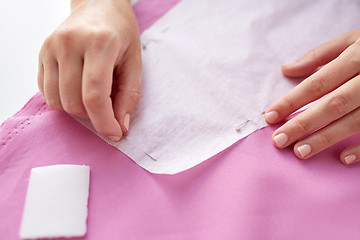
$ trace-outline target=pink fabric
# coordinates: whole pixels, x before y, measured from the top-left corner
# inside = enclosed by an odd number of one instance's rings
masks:
[[[88,227],[88,234],[83,239],[221,239],[289,239],[328,239],[359,239],[360,203],[360,165],[347,167],[338,162],[338,154],[345,145],[360,139],[356,137],[335,146],[310,160],[302,161],[294,157],[291,149],[279,150],[271,145],[270,138],[274,127],[269,127],[259,131],[240,141],[230,148],[196,167],[176,175],[156,175],[145,171],[122,153],[106,143],[65,113],[48,109],[38,93],[19,113],[5,122],[0,130],[0,233],[1,239],[18,239],[18,234],[30,171],[34,167],[56,164],[85,164],[91,167]]]
[[[19,239],[18,235],[26,193],[30,169],[34,167],[58,164],[84,164],[91,167],[88,227],[87,235],[81,239],[93,240],[106,239],[253,239],[360,239],[360,189],[357,185],[360,181],[360,165],[344,166],[338,161],[339,151],[349,144],[360,140],[360,136],[356,136],[337,145],[309,160],[300,160],[293,156],[292,149],[278,150],[271,143],[271,135],[276,127],[269,127],[256,132],[198,166],[174,176],[152,174],[144,170],[122,153],[106,143],[65,113],[49,109],[42,100],[40,95],[36,94],[19,113],[5,121],[0,129],[0,239]],[[140,13],[146,14],[144,5]],[[150,7],[148,13],[153,12]]]
[[[157,20],[177,3],[181,0],[141,0],[136,4],[134,5],[133,9],[136,15],[139,25],[140,32],[142,32],[152,25]]]

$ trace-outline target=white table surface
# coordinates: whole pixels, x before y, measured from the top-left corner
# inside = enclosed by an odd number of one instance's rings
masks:
[[[70,11],[70,0],[12,0],[10,1],[0,0],[0,29],[1,33],[0,42],[0,125],[6,118],[10,117],[20,110],[33,95],[38,91],[37,84],[38,54],[41,46],[45,38],[66,18]]]

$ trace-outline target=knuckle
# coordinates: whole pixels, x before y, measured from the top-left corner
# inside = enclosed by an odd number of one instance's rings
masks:
[[[296,110],[296,105],[293,99],[287,96],[285,96],[284,95],[283,100],[284,109],[287,109],[292,112],[292,111]]]
[[[139,102],[140,98],[140,96],[141,96],[139,91],[131,91],[130,97],[130,101],[134,103],[135,104],[137,104]]]
[[[321,45],[320,46],[310,50],[310,51],[305,54],[303,58],[305,58],[310,60],[315,63],[316,66],[320,66],[323,65],[323,58],[321,54],[320,55],[319,51],[320,53],[319,48]]]
[[[300,119],[296,117],[292,120],[294,120],[295,129],[299,129],[295,132],[298,132],[302,134],[303,135],[309,132],[310,128],[306,122],[301,119]]]
[[[332,114],[334,114],[338,116],[340,115],[340,116],[344,115],[347,111],[348,101],[343,95],[337,95],[330,98],[327,104],[328,107],[328,111]]]
[[[93,28],[95,29],[91,29],[87,34],[88,39],[91,39],[91,43],[93,48],[97,49],[101,49],[105,47],[103,46],[110,46],[114,43],[116,42],[116,35],[113,31],[106,29],[101,29]]]
[[[54,49],[53,48],[53,38],[52,36],[48,36],[44,41],[39,52],[38,57],[39,64],[46,62],[50,57],[51,59],[51,53],[52,53]]]
[[[317,48],[315,48],[311,50],[308,52],[308,56],[309,55],[311,59],[316,60],[318,59],[318,52]],[[316,64],[318,64],[317,62]]]
[[[352,44],[353,51],[349,51],[349,59],[350,63],[351,63],[356,66],[360,66],[360,41],[357,41]]]
[[[64,101],[63,103],[63,107],[66,112],[73,115],[81,117],[82,116],[84,116],[85,112],[84,112],[82,104],[77,102],[69,101]]]
[[[309,94],[312,95],[318,96],[321,95],[324,89],[326,84],[326,81],[324,77],[325,76],[319,75],[315,77],[310,79],[309,83],[308,81],[307,89],[306,89]]]
[[[94,126],[95,130],[99,133],[105,135],[112,135],[112,133],[107,127],[105,124],[99,124],[95,126],[94,124]]]
[[[50,48],[51,44],[52,44],[53,40],[52,36],[47,37],[44,41],[42,46],[42,50],[45,49],[46,49]]]
[[[57,30],[55,33],[56,38],[59,43],[64,46],[68,46],[73,39],[75,34],[75,31],[70,29],[68,29],[62,28],[64,29]]]
[[[321,148],[325,148],[332,145],[333,143],[333,139],[330,135],[325,132],[321,132],[321,130],[318,134],[318,139],[320,147]]]
[[[100,91],[96,90],[90,90],[92,91],[85,92],[83,98],[84,105],[91,108],[95,108],[100,107],[103,105],[104,105],[104,99],[103,95]]]
[[[62,103],[61,105],[60,101],[50,98],[51,99],[47,99],[46,102],[49,107],[56,110],[63,110]]]

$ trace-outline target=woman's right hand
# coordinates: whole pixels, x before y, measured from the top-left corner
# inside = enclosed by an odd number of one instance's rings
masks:
[[[129,129],[130,115],[140,98],[141,74],[141,55],[139,33],[136,19],[128,0],[80,0],[72,2],[72,11],[70,15],[45,41],[40,51],[39,58],[38,86],[45,101],[51,108],[62,110],[77,117],[90,119],[96,131],[107,136],[114,141],[118,141]]]

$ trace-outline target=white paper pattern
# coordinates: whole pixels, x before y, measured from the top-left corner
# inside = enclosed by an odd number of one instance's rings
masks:
[[[230,146],[237,141],[266,125],[262,113],[269,105],[292,88],[298,82],[284,78],[280,70],[280,65],[285,62],[294,60],[321,43],[331,39],[341,33],[355,29],[359,24],[359,4],[354,1],[339,1],[318,0],[295,1],[265,0],[258,1],[220,0],[183,0],[141,35],[141,39],[144,46],[142,54],[143,60],[143,86],[141,100],[131,118],[130,132],[126,138],[117,143],[111,142],[105,137],[106,141],[119,149],[148,171],[155,173],[175,174],[195,166]],[[80,120],[83,124],[92,129],[91,125],[88,121]]]

